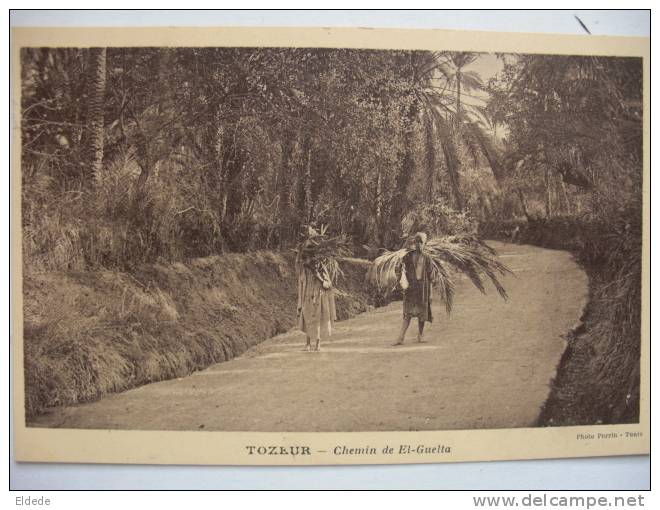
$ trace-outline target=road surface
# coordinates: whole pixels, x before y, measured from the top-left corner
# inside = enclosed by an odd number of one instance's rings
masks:
[[[510,298],[505,303],[491,286],[484,296],[466,279],[458,280],[453,312],[448,318],[439,299],[434,305],[434,324],[425,333],[426,344],[416,344],[416,322],[411,323],[404,346],[392,347],[401,323],[402,306],[400,301],[336,324],[333,338],[318,352],[304,352],[304,334],[293,331],[263,342],[236,359],[215,365],[185,378],[150,384],[119,394],[110,395],[94,403],[59,409],[36,419],[32,426],[107,429],[264,431],[322,431],[435,430],[526,427],[534,425],[565,346],[564,335],[578,322],[588,295],[588,278],[568,253],[522,245],[491,243],[514,274],[503,279]]]

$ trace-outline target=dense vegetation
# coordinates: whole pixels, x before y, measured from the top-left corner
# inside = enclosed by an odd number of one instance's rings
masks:
[[[145,263],[178,261],[228,252],[287,249],[297,244],[303,225],[329,224],[333,233],[351,239],[357,255],[375,256],[377,248],[398,249],[403,235],[421,227],[434,233],[457,234],[479,230],[486,235],[508,237],[517,229],[519,240],[575,250],[591,272],[594,298],[602,300],[599,338],[617,352],[624,350],[628,369],[639,351],[642,194],[642,59],[579,56],[499,55],[499,72],[485,81],[470,67],[484,57],[474,53],[263,48],[33,48],[22,50],[22,207],[24,260],[27,273],[105,268],[129,270]],[[597,367],[590,371],[624,389],[610,397],[627,405],[602,420],[629,418],[638,396],[638,372]]]
[[[379,52],[344,50],[268,49],[106,49],[24,50],[23,55],[23,151],[25,252],[31,264],[47,269],[93,266],[126,266],[137,262],[210,255],[217,252],[287,247],[296,243],[302,224],[323,222],[363,243],[398,244],[401,219],[412,203],[411,188],[429,185],[422,196],[464,209],[456,144],[456,102],[449,90],[457,79],[448,74],[440,91],[434,81],[459,68],[453,65],[451,56],[424,52]],[[436,153],[442,148],[448,172],[442,172]]]
[[[473,220],[503,220],[518,216],[593,215],[602,218],[639,205],[641,178],[641,62],[637,59],[542,56],[502,56],[504,69],[485,86],[476,72],[464,69],[480,57],[476,54],[397,51],[202,48],[110,48],[106,49],[24,49],[22,54],[23,162],[25,253],[30,264],[44,269],[96,266],[124,266],[161,257],[171,260],[230,251],[281,248],[296,244],[302,224],[323,222],[362,245],[397,247],[403,229],[424,226],[449,233],[472,228]],[[505,137],[492,137],[494,125],[504,126]],[[464,100],[477,92],[483,100],[469,104]]]

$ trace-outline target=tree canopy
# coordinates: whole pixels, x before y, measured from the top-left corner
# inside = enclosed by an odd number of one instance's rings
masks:
[[[112,265],[258,249],[286,249],[296,243],[304,225],[329,224],[333,232],[349,235],[357,248],[397,248],[410,228],[443,229],[448,232],[473,228],[477,221],[526,215],[574,214],[594,211],[605,195],[609,205],[637,196],[641,180],[641,62],[637,59],[502,54],[503,71],[485,81],[471,66],[482,57],[477,53],[293,48],[31,48],[22,50],[22,110],[24,226],[28,254],[34,254],[38,266]],[[474,94],[481,106],[464,100]]]

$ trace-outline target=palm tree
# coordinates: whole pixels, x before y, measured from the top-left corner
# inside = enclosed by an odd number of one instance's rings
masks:
[[[460,185],[460,163],[457,147],[459,139],[468,146],[469,152],[483,154],[488,162],[498,183],[503,176],[502,166],[499,161],[499,157],[484,127],[486,120],[483,109],[471,105],[467,107],[461,103],[461,95],[463,91],[471,91],[483,88],[482,80],[476,72],[463,70],[466,66],[474,62],[479,55],[475,53],[421,52],[412,52],[410,59],[410,77],[408,93],[414,98],[409,110],[411,115],[420,115],[425,132],[426,156],[429,195],[433,195],[435,178],[437,173],[435,157],[435,140],[439,141],[441,146],[450,186],[456,209],[463,212],[465,204]]]
[[[88,131],[88,148],[89,160],[91,164],[91,174],[95,179],[101,174],[104,149],[104,100],[106,84],[106,48],[91,48],[89,56],[90,67],[88,89],[87,125]]]
[[[461,92],[462,86],[468,91],[476,90],[483,88],[483,84],[479,75],[473,71],[464,71],[464,68],[476,61],[479,55],[473,52],[462,52],[458,53],[453,53],[449,54],[449,59],[450,67],[444,66],[440,68],[451,85],[455,87],[456,101],[456,119],[459,120],[461,113]]]

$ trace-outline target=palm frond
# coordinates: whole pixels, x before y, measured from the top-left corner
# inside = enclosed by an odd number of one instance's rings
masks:
[[[448,263],[460,272],[466,275],[481,292],[485,293],[484,277],[488,278],[504,300],[508,297],[505,289],[497,277],[512,273],[507,267],[496,259],[497,256],[495,250],[473,235],[463,235],[438,238],[430,240],[426,245],[424,249],[435,261]]]
[[[328,229],[327,225],[321,225],[320,232],[310,227],[297,249],[296,265],[299,269],[304,265],[310,267],[319,267],[325,270],[333,282],[336,282],[337,278],[344,274],[340,266],[338,260],[343,257],[348,257],[352,255],[352,252],[349,240],[345,235],[331,236],[327,233]]]
[[[468,120],[478,125],[482,129],[493,129],[494,124],[491,118],[488,113],[487,107],[479,105],[469,104],[464,104],[463,106],[465,110],[468,114]]]
[[[455,67],[462,68],[474,62],[479,56],[479,54],[474,52],[452,52],[450,56],[451,60]]]
[[[441,237],[429,240],[424,247],[424,252],[430,256],[432,263],[432,280],[436,291],[444,303],[448,313],[452,310],[455,286],[446,266],[451,266],[460,273],[465,274],[482,293],[486,293],[485,280],[490,280],[493,285],[503,299],[507,300],[507,293],[498,278],[512,272],[506,266],[497,260],[497,254],[495,250],[473,235],[457,235]],[[396,288],[404,256],[411,251],[408,247],[393,252],[387,251],[375,259],[367,274],[367,278],[370,283],[376,285],[380,290],[391,291]]]
[[[453,82],[454,78],[454,75],[447,65],[446,63],[439,63],[436,68],[443,76],[447,82]]]
[[[449,315],[453,306],[453,301],[455,290],[454,283],[444,265],[432,257],[431,256],[432,264],[432,276],[431,276],[435,289],[440,296],[441,299],[445,305],[446,311]]]
[[[393,291],[398,283],[397,274],[401,266],[403,257],[411,250],[407,248],[403,248],[396,251],[386,251],[381,255],[375,259],[367,273],[367,280],[372,284],[376,285],[379,290],[388,291]]]
[[[478,124],[474,122],[467,122],[467,126],[466,135],[472,136],[480,148],[487,161],[496,180],[500,183],[505,176],[505,171],[503,166],[500,161],[500,157],[492,142],[492,138],[486,134]]]
[[[481,153],[481,148],[478,142],[474,137],[471,132],[466,130],[463,134],[463,140],[465,148],[467,153],[470,157],[475,165],[479,165],[479,157]]]
[[[465,71],[461,73],[461,84],[467,91],[478,90],[482,90],[484,87],[483,82],[479,74],[474,71]]]

